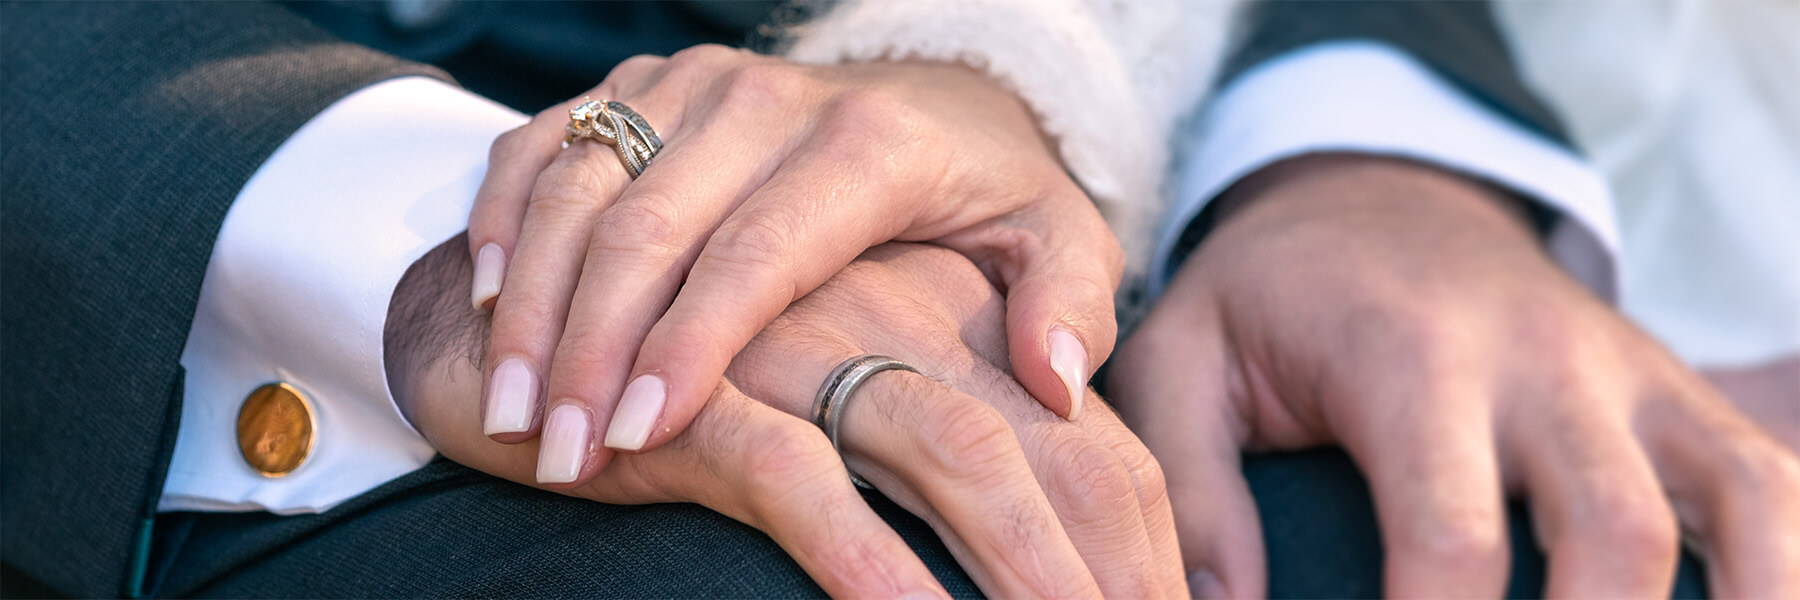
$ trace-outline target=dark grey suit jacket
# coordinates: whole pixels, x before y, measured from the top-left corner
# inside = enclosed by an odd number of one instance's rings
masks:
[[[337,40],[277,6],[233,3],[85,4],[5,4],[0,20],[3,68],[0,212],[1,378],[6,390],[0,406],[0,557],[10,573],[26,574],[59,593],[86,596],[150,593],[245,595],[470,595],[567,593],[572,569],[612,587],[614,593],[649,595],[818,593],[772,543],[738,524],[692,507],[603,507],[501,483],[441,461],[318,516],[233,515],[189,520],[157,518],[154,512],[179,422],[182,373],[178,363],[214,237],[237,190],[275,147],[315,113],[349,92],[385,78],[443,73]],[[1348,6],[1317,3],[1268,4],[1229,73],[1310,42],[1345,37],[1376,37],[1407,48],[1487,102],[1555,138],[1561,129],[1518,81],[1484,7],[1458,3],[1401,3]],[[956,594],[974,591],[928,530],[884,503],[881,509]],[[696,578],[689,567],[698,555],[719,578]]]
[[[385,78],[407,75],[443,76],[439,71],[340,42],[274,6],[235,3],[5,4],[0,21],[4,83],[1,105],[4,235],[0,237],[4,353],[0,368],[6,398],[0,406],[0,500],[4,506],[4,561],[65,593],[98,597],[126,593],[147,559],[149,528],[176,432],[182,373],[178,364],[215,234],[236,192],[266,157],[308,118],[348,92]]]

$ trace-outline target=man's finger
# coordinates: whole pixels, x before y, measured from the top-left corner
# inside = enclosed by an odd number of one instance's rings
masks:
[[[1082,423],[1101,431],[1102,443],[1109,445],[1124,464],[1132,478],[1146,535],[1152,547],[1152,563],[1145,566],[1158,580],[1167,597],[1176,598],[1190,597],[1179,532],[1174,516],[1167,472],[1139,439],[1097,395],[1092,395],[1085,401],[1096,410],[1085,411]],[[1237,525],[1254,537],[1257,533],[1253,503],[1249,505],[1249,512],[1236,513],[1243,521]],[[1227,494],[1231,484],[1243,486],[1242,477],[1231,477],[1232,481],[1208,490],[1215,495]],[[1220,435],[1227,454],[1235,459],[1237,454],[1229,436]],[[1241,501],[1249,503],[1248,489],[1244,487]],[[1235,469],[1225,475],[1235,475]]]
[[[901,192],[895,175],[854,171],[870,161],[843,157],[845,142],[813,143],[785,160],[772,177],[721,225],[706,244],[671,306],[645,339],[606,434],[606,446],[622,451],[650,450],[681,432],[701,406],[709,389],[719,380],[732,357],[794,301],[816,288],[870,246],[893,238],[909,219],[898,203],[886,201]],[[854,152],[883,152],[878,148],[860,148]]]
[[[1388,597],[1497,597],[1504,592],[1509,570],[1502,487],[1490,421],[1470,398],[1476,392],[1456,383],[1435,383],[1424,377],[1393,376],[1382,380],[1389,385],[1334,393],[1370,394],[1359,402],[1365,406],[1386,405],[1393,411],[1360,410],[1339,420],[1351,420],[1340,434],[1345,446],[1367,476],[1376,505],[1385,551],[1384,579]],[[1321,399],[1329,407],[1350,405],[1329,397]]]
[[[1667,596],[1674,579],[1679,547],[1679,536],[1675,516],[1658,483],[1654,469],[1626,425],[1627,417],[1611,424],[1566,413],[1561,421],[1568,426],[1552,435],[1535,435],[1528,443],[1511,444],[1517,448],[1539,540],[1550,558],[1546,596],[1551,598],[1644,597]],[[1597,406],[1585,398],[1568,398],[1552,403],[1553,409]]]
[[[1006,420],[986,404],[915,373],[887,370],[870,378],[844,406],[840,435],[847,462],[896,501],[931,524],[985,592],[998,597],[1093,597],[1100,590],[1029,467],[1018,441]]]
[[[865,503],[851,484],[841,459],[817,427],[744,396],[728,384],[720,387],[677,449],[624,457],[618,467],[659,479],[672,495],[708,506],[767,533],[832,597],[863,598],[944,598],[948,594],[900,537]],[[696,472],[694,462],[705,467]]]
[[[1658,471],[1684,522],[1694,533],[1707,563],[1709,588],[1716,597],[1767,598],[1800,597],[1800,500],[1800,458],[1729,406],[1728,402],[1696,382],[1685,396],[1649,406],[1643,419],[1650,424],[1644,437]]]
[[[1144,445],[1158,449],[1171,505],[1181,507],[1172,513],[1180,542],[1182,564],[1190,594],[1197,598],[1255,598],[1267,595],[1265,553],[1256,505],[1240,468],[1239,455],[1249,429],[1227,398],[1227,346],[1212,295],[1203,289],[1180,295],[1189,303],[1209,303],[1161,307],[1151,313],[1121,352],[1121,366],[1109,376],[1109,389],[1118,402],[1120,413]],[[1198,285],[1201,279],[1177,280],[1178,287]],[[1157,410],[1156,405],[1180,407],[1176,410]]]

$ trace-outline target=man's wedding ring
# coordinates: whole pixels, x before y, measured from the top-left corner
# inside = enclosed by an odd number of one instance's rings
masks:
[[[615,149],[629,174],[634,178],[638,177],[663,147],[663,142],[650,125],[639,113],[622,103],[608,100],[604,101],[584,98],[584,101],[570,110],[570,120],[566,127],[562,147],[566,148],[576,140],[591,139],[607,144]]]
[[[916,369],[894,358],[871,354],[851,358],[839,364],[826,379],[816,396],[813,408],[813,422],[824,430],[834,448],[841,454],[843,450],[840,441],[840,426],[844,408],[858,387],[874,374],[888,370],[900,370],[917,373]],[[875,489],[868,482],[851,470],[850,479],[858,488]]]

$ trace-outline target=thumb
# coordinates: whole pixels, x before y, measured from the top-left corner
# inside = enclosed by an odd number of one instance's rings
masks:
[[[1014,377],[1048,410],[1070,421],[1078,419],[1090,376],[1112,354],[1118,329],[1113,303],[1122,270],[1122,253],[1117,242],[1102,225],[1085,232],[1059,231],[1045,236],[1033,251],[1016,254],[1019,264],[1000,269],[1007,291],[1006,323],[1009,358]]]

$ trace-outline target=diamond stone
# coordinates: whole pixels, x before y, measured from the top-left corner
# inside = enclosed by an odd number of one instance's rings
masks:
[[[604,103],[594,100],[588,100],[570,110],[570,119],[577,121],[591,121],[602,115],[605,110]]]

